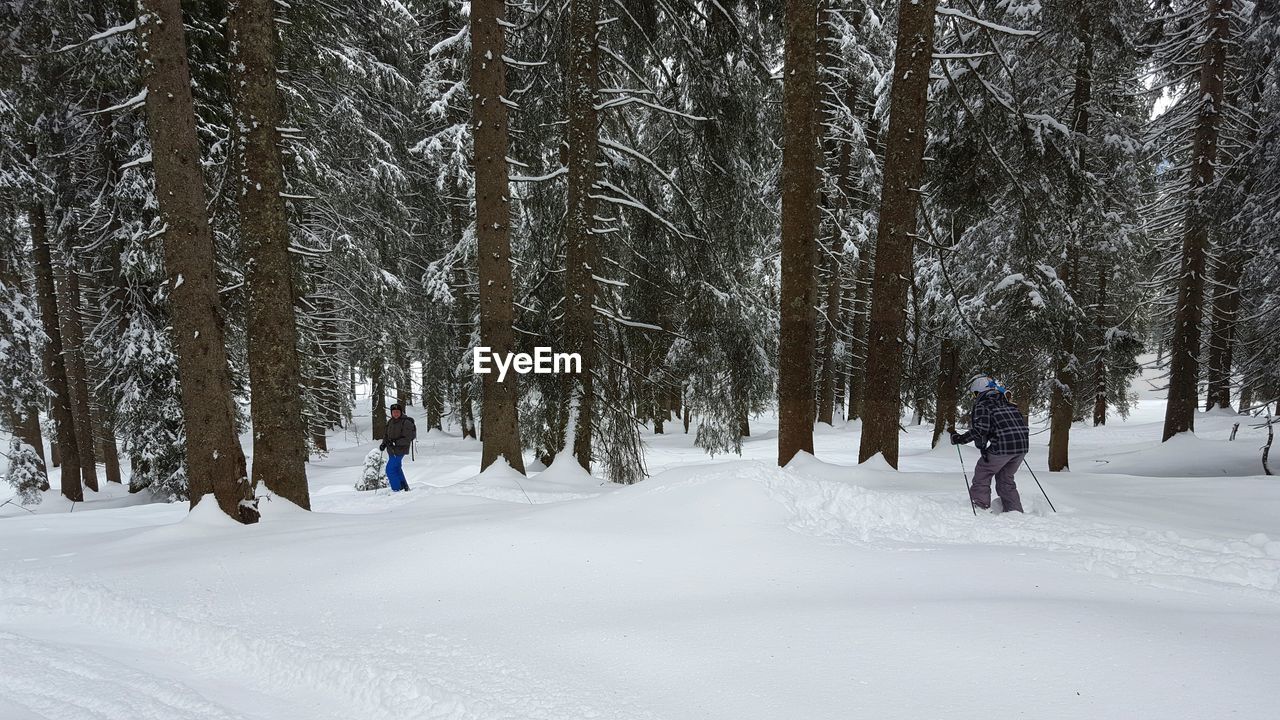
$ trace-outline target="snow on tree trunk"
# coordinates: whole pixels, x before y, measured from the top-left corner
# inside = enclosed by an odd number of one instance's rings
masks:
[[[1206,0],[1208,17],[1200,59],[1199,94],[1200,100],[1191,155],[1191,178],[1188,186],[1174,323],[1172,328],[1169,383],[1162,439],[1166,440],[1179,433],[1194,430],[1194,419],[1198,404],[1199,361],[1209,217],[1201,202],[1204,190],[1213,183],[1218,153],[1218,136],[1222,105],[1233,0]]]
[[[276,32],[273,0],[234,0],[228,22],[231,49],[232,102],[237,159],[233,166],[241,168],[237,196],[247,292],[247,337],[253,435],[252,480],[305,509],[311,508],[305,468],[307,431],[303,418],[303,392],[295,310],[296,291],[284,194],[285,188],[278,128],[283,124],[276,72]]]
[[[474,155],[477,261],[479,286],[480,345],[489,347],[494,354],[500,355],[515,351],[513,323],[514,318],[510,234],[510,191],[506,159],[508,148],[508,110],[506,106],[505,28],[505,3],[501,0],[475,0],[471,6],[471,53],[470,58]],[[517,374],[511,373],[500,383],[495,372],[483,375],[482,430],[482,471],[501,456],[518,472],[524,472],[517,412]]]
[[[565,222],[566,257],[563,332],[566,352],[577,352],[582,358],[581,374],[565,376],[566,391],[563,398],[575,415],[569,422],[575,435],[565,443],[572,442],[573,453],[582,467],[590,472],[593,455],[593,438],[595,415],[595,311],[596,283],[594,279],[597,253],[592,233],[595,184],[597,177],[596,165],[599,152],[598,118],[596,109],[599,65],[598,22],[600,10],[600,0],[569,0],[570,13],[566,76],[568,118],[564,139],[568,148],[567,211]]]
[[[884,177],[877,234],[867,353],[867,382],[874,384],[875,391],[865,393],[859,463],[879,453],[892,467],[897,467],[907,292],[913,278],[913,243],[918,228],[917,215],[926,131],[927,94],[933,46],[935,0],[922,0],[900,6],[884,165]]]
[[[778,358],[778,406],[779,420],[778,465],[787,465],[798,451],[813,453],[814,397],[813,359],[816,342],[816,238],[818,223],[818,155],[817,10],[815,0],[789,0],[786,7],[783,115],[783,159],[780,184],[782,189],[780,331]]]
[[[258,511],[237,435],[223,321],[220,312],[213,239],[209,224],[180,0],[142,0],[142,73],[147,88],[146,115],[151,145],[159,216],[164,226],[163,247],[180,383],[187,450],[187,470],[192,508],[211,492],[224,513],[246,524],[258,521]]]

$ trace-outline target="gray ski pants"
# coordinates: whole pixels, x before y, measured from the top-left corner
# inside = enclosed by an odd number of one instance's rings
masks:
[[[992,478],[995,479],[996,492],[1002,501],[1004,511],[1023,511],[1019,494],[1013,477],[1026,454],[1014,455],[988,455],[979,460],[975,469],[973,481],[970,491],[971,500],[983,509],[990,507]]]

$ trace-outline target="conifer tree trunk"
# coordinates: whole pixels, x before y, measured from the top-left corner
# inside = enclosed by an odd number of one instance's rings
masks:
[[[457,369],[461,364],[465,364],[470,360],[467,356],[473,325],[473,309],[468,291],[469,279],[466,269],[456,264],[453,270],[453,285],[455,296],[453,322],[456,358],[447,369],[450,388],[456,383],[457,394],[456,409],[461,432],[463,438],[476,438],[476,432],[471,396],[470,378],[464,370],[459,376]],[[453,197],[447,201],[450,224],[451,237],[455,245],[462,241],[464,234],[462,212],[457,198],[466,196],[455,174],[451,179]]]
[[[384,437],[387,418],[386,389],[383,359],[380,350],[372,363],[370,375],[371,389],[371,409],[372,439],[381,441]]]
[[[101,436],[99,446],[104,463],[106,482],[122,484],[122,477],[118,451],[113,429],[105,423],[100,426]]]
[[[860,253],[854,285],[854,292],[851,311],[850,334],[850,358],[848,372],[848,382],[847,419],[851,421],[861,417],[865,383],[868,314],[869,306],[871,261],[870,254],[865,250]]]
[[[935,398],[935,413],[933,434],[931,447],[936,447],[944,431],[956,428],[957,389],[959,382],[958,354],[954,342],[951,338],[944,338],[940,343],[939,362]]]
[[[1230,393],[1232,384],[1231,375],[1233,361],[1235,327],[1240,301],[1239,285],[1243,272],[1243,253],[1232,247],[1219,260],[1215,281],[1215,291],[1212,306],[1212,325],[1209,347],[1208,387],[1206,410],[1211,410],[1216,407],[1226,409],[1231,407]]]
[[[463,363],[468,350],[473,322],[473,311],[469,295],[466,290],[467,279],[465,271],[457,267],[454,274],[457,297],[455,303],[455,323],[457,327],[457,356]],[[458,396],[457,407],[462,438],[477,438],[471,394],[471,378],[463,370],[456,379]]]
[[[1057,274],[1073,299],[1076,294],[1076,268],[1081,217],[1078,211],[1083,201],[1085,164],[1084,140],[1089,134],[1090,114],[1089,106],[1092,94],[1092,66],[1094,62],[1092,20],[1088,4],[1083,4],[1079,13],[1079,38],[1082,46],[1076,64],[1072,102],[1073,109],[1072,132],[1076,140],[1076,170],[1071,174],[1069,205],[1073,210],[1076,226],[1067,230],[1065,256]],[[1075,411],[1075,386],[1078,375],[1075,355],[1076,343],[1076,325],[1073,309],[1068,308],[1070,315],[1063,320],[1060,327],[1060,344],[1050,402],[1050,433],[1048,453],[1048,466],[1051,473],[1069,468],[1069,439]]]
[[[1099,269],[1098,294],[1095,311],[1095,332],[1098,337],[1098,351],[1094,362],[1093,379],[1095,390],[1095,402],[1093,412],[1093,423],[1095,427],[1105,425],[1108,405],[1107,392],[1107,372],[1105,347],[1107,326],[1107,271],[1105,267]]]
[[[443,384],[441,380],[444,374],[435,353],[424,354],[422,361],[423,372],[422,403],[426,414],[427,428],[431,429],[442,430],[443,402]]]
[[[785,41],[783,122],[781,279],[778,402],[779,423],[778,464],[784,466],[799,452],[813,453],[814,397],[813,359],[816,342],[816,237],[818,222],[817,170],[818,152],[817,13],[816,0],[788,0],[785,15]]]
[[[47,339],[43,354],[45,381],[52,393],[50,412],[55,426],[56,444],[52,446],[54,467],[61,466],[60,493],[71,501],[83,501],[83,489],[72,407],[59,320],[56,288],[50,248],[48,240],[46,212],[43,203],[37,202],[29,208],[29,223],[32,239],[37,301]]]
[[[253,480],[304,509],[310,509],[305,463],[307,430],[303,417],[301,359],[297,351],[294,270],[289,251],[289,231],[284,197],[285,183],[277,129],[282,123],[276,68],[276,36],[273,0],[233,0],[228,21],[232,52],[233,101],[237,147],[242,175],[237,194],[248,298],[248,359],[253,430]]]
[[[593,453],[595,387],[593,374],[595,367],[594,336],[596,283],[593,276],[596,250],[592,234],[594,202],[591,198],[597,176],[598,138],[597,98],[599,53],[597,38],[600,0],[570,0],[569,43],[566,74],[568,113],[565,140],[568,149],[567,214],[565,220],[566,248],[564,335],[565,351],[578,353],[582,360],[581,374],[565,377],[566,391],[564,401],[570,403],[573,453],[582,467],[590,471]]]
[[[209,226],[180,0],[142,0],[142,71],[147,91],[146,111],[160,217],[166,229],[163,240],[175,348],[178,362],[187,449],[187,468],[192,508],[211,492],[224,513],[244,523],[256,522],[258,515],[252,487],[248,479],[245,458],[237,437],[230,376],[215,271],[214,241]]]
[[[1203,191],[1213,183],[1218,153],[1218,134],[1230,30],[1229,16],[1233,8],[1233,0],[1207,0],[1208,21],[1205,30],[1207,37],[1201,51],[1198,95],[1201,99],[1194,136],[1191,160],[1191,179],[1188,190],[1175,315],[1171,341],[1171,363],[1163,433],[1163,441],[1181,432],[1193,431],[1198,395],[1200,341],[1203,312],[1204,279],[1208,241],[1208,216],[1201,204]]]
[[[64,246],[61,267],[63,275],[59,287],[58,307],[63,335],[64,360],[71,397],[75,438],[83,485],[93,492],[99,492],[95,450],[96,432],[89,394],[89,384],[83,346],[84,335],[80,307],[80,293],[78,273],[74,265],[72,248]]]
[[[876,392],[866,394],[859,463],[878,453],[893,467],[897,468],[906,302],[913,275],[913,243],[917,228],[918,193],[923,172],[923,153],[926,137],[927,93],[932,54],[936,0],[901,3],[890,102],[889,126],[886,143],[883,185],[877,235],[867,351],[867,376],[875,383]]]
[[[836,378],[837,374],[835,352],[840,326],[841,291],[842,285],[840,255],[843,246],[837,229],[832,240],[828,265],[828,272],[823,323],[824,329],[819,380],[819,395],[818,422],[832,426],[836,401]]]
[[[509,186],[506,159],[508,144],[508,111],[506,106],[505,45],[505,4],[503,0],[474,0],[471,7],[471,82],[473,118],[476,225],[479,288],[480,344],[488,347],[497,355],[515,351],[513,293],[511,269]],[[482,436],[482,470],[501,457],[521,474],[524,470],[517,412],[517,375],[511,372],[501,384],[494,373],[483,375]]]

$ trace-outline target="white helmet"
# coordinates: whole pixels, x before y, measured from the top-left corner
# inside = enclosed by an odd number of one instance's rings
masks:
[[[981,393],[991,389],[998,389],[999,385],[995,380],[985,375],[977,375],[972,380],[970,386],[970,391],[976,393]]]

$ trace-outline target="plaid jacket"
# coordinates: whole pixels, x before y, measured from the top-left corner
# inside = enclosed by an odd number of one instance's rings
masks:
[[[1021,412],[998,391],[988,391],[979,396],[975,402],[971,414],[971,426],[969,431],[958,436],[957,441],[962,444],[973,441],[983,454],[1002,455],[1026,454],[1029,450],[1029,435],[1027,423]]]

